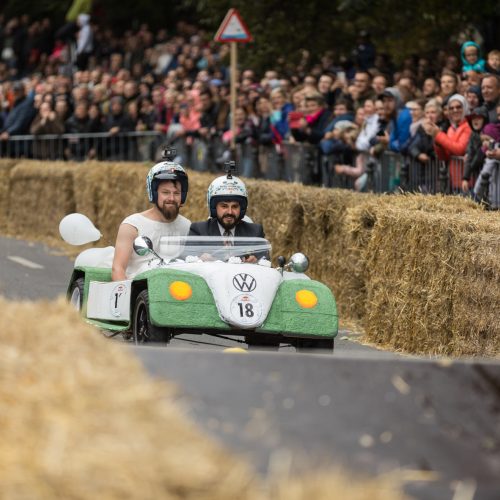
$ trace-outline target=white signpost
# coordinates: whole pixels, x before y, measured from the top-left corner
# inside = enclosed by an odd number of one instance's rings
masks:
[[[247,27],[243,21],[239,13],[235,8],[231,8],[226,15],[214,38],[215,42],[230,43],[230,105],[231,121],[230,125],[231,129],[231,150],[234,158],[235,142],[235,137],[236,133],[235,128],[236,89],[237,71],[237,43],[247,43],[253,40]]]

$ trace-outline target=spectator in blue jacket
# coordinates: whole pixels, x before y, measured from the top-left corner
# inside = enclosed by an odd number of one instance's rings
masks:
[[[388,149],[395,152],[400,152],[402,147],[407,141],[410,135],[410,127],[412,120],[410,112],[404,105],[399,89],[395,87],[387,87],[380,97],[384,104],[386,115],[389,120],[389,126],[384,135],[379,138],[379,142],[383,144],[388,145]]]
[[[8,114],[5,120],[3,128],[0,134],[0,139],[4,141],[8,140],[10,136],[17,135],[29,134],[30,125],[36,114],[36,110],[34,106],[34,99],[35,93],[33,89],[26,96],[24,84],[20,81],[16,81],[13,85],[12,89],[14,93],[14,103],[13,107]]]
[[[289,102],[287,102],[285,92],[279,87],[272,89],[270,95],[270,99],[272,107],[272,110],[270,118],[271,124],[275,129],[275,133],[279,134],[279,138],[280,142],[288,138],[289,132],[288,117],[288,113],[293,110],[293,105]]]

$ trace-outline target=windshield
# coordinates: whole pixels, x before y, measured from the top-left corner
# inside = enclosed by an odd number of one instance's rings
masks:
[[[252,255],[259,259],[263,257],[270,259],[271,251],[271,245],[265,238],[249,237],[197,236],[169,236],[160,238],[160,248],[155,250],[162,258],[170,260],[175,259],[182,259],[188,262],[221,260],[225,261],[238,258],[245,259]]]

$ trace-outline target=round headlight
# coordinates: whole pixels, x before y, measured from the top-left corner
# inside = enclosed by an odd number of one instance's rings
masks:
[[[187,283],[182,281],[175,281],[170,284],[169,289],[170,294],[174,299],[182,301],[189,299],[192,295],[192,290],[191,286]]]
[[[297,302],[301,307],[306,308],[312,308],[317,305],[318,299],[315,293],[309,290],[302,289],[296,292],[295,298]]]

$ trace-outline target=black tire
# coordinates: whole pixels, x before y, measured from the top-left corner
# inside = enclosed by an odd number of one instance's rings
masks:
[[[139,293],[135,302],[133,318],[132,333],[132,337],[135,344],[142,344],[150,342],[157,342],[165,344],[169,343],[171,336],[167,328],[158,327],[152,324],[150,320],[149,309],[149,299],[147,290],[144,290]]]
[[[334,349],[334,339],[296,339],[296,348],[297,352],[301,352],[328,353],[333,353]]]
[[[73,283],[69,295],[69,299],[70,303],[77,311],[81,311],[83,306],[84,286],[84,278],[77,278]]]

